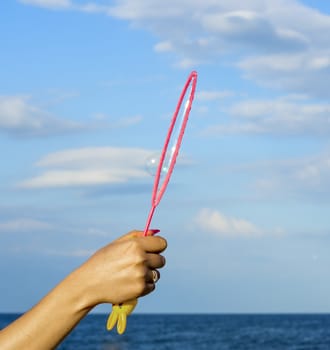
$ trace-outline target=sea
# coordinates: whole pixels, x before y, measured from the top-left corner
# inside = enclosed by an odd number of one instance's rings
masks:
[[[127,329],[123,335],[119,335],[114,331],[108,332],[105,328],[107,315],[97,314],[91,314],[86,317],[72,332],[57,349],[62,350],[206,350],[322,350],[330,350],[330,314],[158,314],[134,314],[129,317]],[[18,314],[0,314],[0,329],[4,327],[18,317]]]

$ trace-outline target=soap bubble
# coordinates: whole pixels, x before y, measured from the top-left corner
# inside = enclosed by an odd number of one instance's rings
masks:
[[[146,169],[148,173],[152,176],[156,176],[157,169],[160,161],[161,155],[163,153],[159,152],[156,152],[146,159]],[[161,177],[167,174],[168,170],[169,161],[170,157],[167,152],[164,160],[160,175]]]

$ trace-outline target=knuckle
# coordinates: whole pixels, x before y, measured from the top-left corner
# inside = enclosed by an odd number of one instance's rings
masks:
[[[130,241],[128,250],[132,256],[136,264],[144,261],[145,259],[145,254],[143,250],[141,248],[140,244],[135,239]]]

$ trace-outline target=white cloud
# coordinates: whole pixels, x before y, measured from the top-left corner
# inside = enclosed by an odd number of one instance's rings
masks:
[[[271,200],[276,199],[286,200],[297,199],[300,201],[308,199],[322,203],[329,202],[330,194],[330,151],[326,150],[322,152],[312,155],[272,160],[271,158],[266,160],[246,163],[246,164],[235,165],[224,167],[223,165],[221,170],[230,173],[244,173],[247,178],[250,179],[250,185],[246,190],[250,189],[252,198]]]
[[[204,208],[200,210],[195,219],[195,223],[200,231],[201,230],[212,233],[219,236],[230,237],[243,236],[241,237],[259,236],[265,233],[264,231],[251,222],[247,220],[234,217],[227,216],[220,212],[219,211],[207,208]]]
[[[328,136],[330,133],[330,104],[326,103],[313,103],[308,100],[301,97],[294,96],[265,100],[255,100],[249,99],[235,103],[226,109],[227,117],[222,114],[221,118],[223,123],[209,126],[202,132],[206,135],[219,135],[240,133],[253,134],[297,135],[312,136]]]
[[[290,159],[280,162],[269,162],[264,168],[269,171],[262,170],[262,165],[259,165],[259,174],[264,174],[264,176],[260,175],[254,186],[254,190],[265,195],[274,194],[287,194],[285,195],[294,194],[300,196],[313,196],[320,200],[324,200],[324,198],[329,198],[330,178],[330,152],[325,152],[321,154],[302,158]]]
[[[269,19],[266,13],[247,10],[247,11],[239,10],[241,11],[235,11],[221,12],[206,14],[203,18],[203,25],[207,31],[221,36],[222,40],[231,41],[233,45],[248,46],[258,48],[263,50],[267,48],[269,52],[286,49],[290,51],[306,46],[307,40],[303,35],[295,31],[276,27]]]
[[[51,229],[52,227],[49,223],[42,221],[32,219],[28,219],[25,218],[21,219],[17,219],[4,222],[0,222],[0,233],[26,232],[29,231],[42,231]]]
[[[82,124],[67,120],[56,118],[46,111],[31,103],[31,98],[26,96],[0,96],[0,130],[4,131],[10,134],[20,136],[43,136],[70,131],[80,130],[84,128]]]
[[[326,47],[318,48],[301,53],[291,54],[285,53],[270,55],[264,55],[244,58],[239,62],[238,67],[244,71],[246,77],[259,83],[271,88],[284,89],[291,91],[307,94],[313,97],[329,98],[328,82],[330,69],[330,63],[328,59],[330,52],[328,43]]]
[[[170,51],[178,54],[178,67],[188,68],[206,62],[216,62],[235,52],[238,66],[243,72],[245,76],[269,87],[307,93],[312,96],[329,97],[329,91],[327,82],[330,78],[329,62],[325,58],[329,57],[328,49],[330,42],[329,37],[319,33],[328,33],[330,29],[330,18],[302,5],[294,1],[272,1],[262,2],[254,0],[245,1],[243,7],[241,2],[233,1],[205,1],[179,2],[171,1],[164,4],[165,9],[159,9],[160,3],[140,0],[133,3],[129,1],[118,1],[116,8],[111,13],[115,16],[132,21],[155,32],[161,39],[160,44],[156,45],[157,51],[166,52]]]
[[[71,1],[69,0],[19,0],[19,2],[24,4],[29,5],[37,6],[52,9],[67,9],[71,7],[72,5]]]
[[[177,62],[176,67],[183,69],[190,69],[196,66],[200,63],[200,61],[188,58],[184,58],[186,59],[181,59],[181,60]]]
[[[156,52],[170,52],[174,49],[171,42],[169,41],[165,41],[161,42],[157,43],[154,48]]]
[[[80,249],[66,250],[60,249],[62,250],[56,250],[44,249],[42,252],[43,254],[53,256],[75,257],[82,258],[88,257],[95,253],[95,250],[89,249]]]
[[[123,0],[125,1],[116,1],[117,5],[110,7],[110,13],[114,16],[125,19],[136,20],[148,19],[150,20],[154,19],[158,20],[166,18],[169,19],[175,17],[181,17],[185,12],[185,7],[189,11],[191,7],[186,1],[176,2],[172,0],[166,2],[158,1],[147,0],[141,1],[134,1],[134,2]],[[194,5],[194,1],[190,3]]]
[[[58,9],[60,8],[93,13],[103,13],[109,16],[129,21],[156,34],[160,41],[155,44],[155,50],[160,53],[173,52],[177,54],[177,66],[187,68],[202,63],[220,63],[229,55],[230,63],[242,70],[245,76],[269,87],[307,93],[312,96],[329,97],[328,81],[330,80],[329,55],[330,36],[328,35],[330,28],[330,17],[295,0],[247,0],[243,2],[238,0],[204,0],[182,1],[170,0],[166,1],[138,0],[117,0],[114,5],[106,5],[102,2],[94,1],[84,2],[61,0],[21,0],[26,4]],[[234,63],[231,57],[235,57]]]
[[[12,253],[23,255],[21,254],[27,254],[53,256],[70,257],[85,258],[89,257],[93,254],[94,254],[96,250],[90,249],[81,248],[77,249],[71,248],[73,249],[65,249],[62,245],[60,248],[56,249],[49,249],[46,247],[26,246],[17,246],[8,250]]]
[[[226,90],[220,91],[212,90],[214,91],[208,90],[209,91],[204,90],[206,91],[198,91],[196,95],[196,99],[197,99],[200,101],[208,101],[221,100],[225,98],[230,97],[234,95],[234,93],[235,92]]]
[[[223,0],[217,1],[212,0],[200,1],[168,1],[164,3],[147,0],[138,0],[133,2],[128,0],[121,0],[107,12],[112,16],[128,20],[157,34],[161,41],[155,46],[158,52],[175,52],[179,56],[177,65],[185,68],[195,64],[207,62],[218,62],[230,54],[236,54],[237,66],[244,72],[245,76],[268,86],[295,91],[305,92],[313,96],[329,96],[329,90],[324,82],[329,80],[328,62],[325,58],[329,56],[327,51],[330,41],[328,34],[330,27],[330,17],[322,14],[315,10],[293,0],[285,1],[274,0],[263,2],[256,0],[248,0],[244,2]],[[303,61],[310,64],[297,67],[296,62]],[[279,61],[283,62],[282,66],[286,70],[278,69]]]
[[[71,149],[50,154],[39,161],[36,166],[47,169],[42,174],[23,181],[19,184],[19,187],[28,188],[41,188],[56,187],[79,186],[86,186],[106,184],[115,184],[124,183],[134,180],[140,180],[148,176],[146,169],[147,159],[155,152],[146,149],[130,148],[100,147],[93,147],[91,148]]]
[[[31,97],[27,96],[0,96],[0,130],[13,136],[26,137],[41,137],[76,132],[87,131],[103,128],[114,129],[130,127],[137,124],[142,120],[142,116],[136,116],[112,120],[107,116],[101,113],[95,114],[89,122],[77,122],[67,119],[62,119],[55,116],[43,109],[33,103]],[[60,96],[57,103],[68,96]]]

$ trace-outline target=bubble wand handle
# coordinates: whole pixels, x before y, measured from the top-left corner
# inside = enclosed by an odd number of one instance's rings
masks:
[[[149,213],[146,224],[144,231],[144,232],[143,236],[147,236],[147,233],[149,229],[153,215],[156,208],[157,207],[153,205],[150,210]]]

